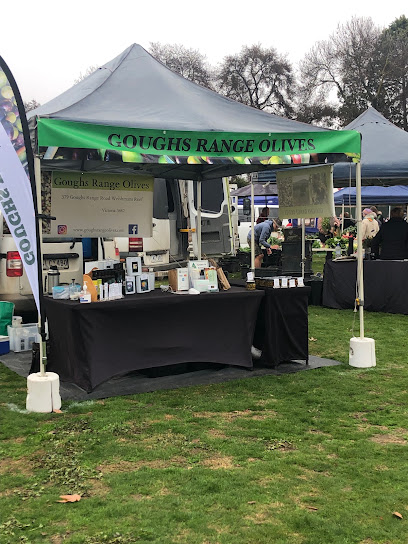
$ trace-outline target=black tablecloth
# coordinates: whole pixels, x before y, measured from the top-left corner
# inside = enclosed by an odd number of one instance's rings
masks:
[[[283,361],[300,360],[308,361],[308,299],[311,291],[310,287],[280,289],[264,288],[265,295],[260,306],[254,336],[253,345],[262,351],[262,359],[271,366],[276,366]]]
[[[364,306],[366,310],[394,313],[408,314],[408,292],[407,288],[408,270],[408,261],[397,261],[365,260],[363,265],[364,281]],[[324,269],[323,296],[323,305],[331,308],[340,309],[354,308],[354,304],[356,293],[357,263],[352,261],[344,262],[326,262]]]
[[[133,370],[163,366],[187,362],[207,362],[252,367],[251,348],[257,312],[264,293],[260,291],[248,291],[242,288],[234,287],[228,291],[196,295],[163,293],[159,290],[136,295],[129,295],[120,300],[87,304],[44,297],[44,308],[49,321],[50,347],[48,370],[57,372],[62,380],[73,382],[88,391],[110,378]]]

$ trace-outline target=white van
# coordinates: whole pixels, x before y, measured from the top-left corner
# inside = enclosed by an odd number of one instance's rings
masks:
[[[154,182],[153,205],[153,230],[152,237],[138,238],[130,238],[118,237],[114,239],[121,258],[137,255],[143,257],[144,265],[156,271],[162,271],[174,267],[175,263],[181,264],[186,262],[190,256],[197,257],[198,253],[197,234],[197,199],[196,188],[197,184],[191,181],[155,178]],[[238,235],[233,225],[232,210],[227,179],[219,178],[202,182],[201,244],[202,254],[213,257],[235,254],[238,243]]]
[[[69,239],[53,238],[46,234],[43,237],[43,286],[46,287],[46,276],[51,265],[57,266],[60,273],[60,283],[70,284],[73,279],[78,283],[82,284],[85,262],[118,257],[117,249],[121,258],[128,256],[142,256],[144,265],[156,271],[165,270],[187,261],[190,256],[197,256],[197,235],[190,229],[196,229],[196,184],[190,181],[154,179],[153,234],[151,238],[81,239]],[[202,255],[217,257],[233,253],[237,243],[237,233],[233,234],[228,184],[227,180],[219,178],[202,183]],[[33,295],[16,246],[0,214],[0,300],[13,302],[15,306],[15,315],[22,315],[24,322],[36,321],[36,310]],[[47,173],[42,173],[43,187],[47,185]],[[43,203],[45,213],[51,213]]]

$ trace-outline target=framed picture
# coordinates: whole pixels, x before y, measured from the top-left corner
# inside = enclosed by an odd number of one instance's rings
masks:
[[[134,276],[142,273],[142,268],[141,257],[127,257],[126,260],[126,272],[128,276]]]
[[[135,294],[136,290],[135,285],[135,276],[126,276],[125,279],[125,293],[128,294]]]
[[[148,292],[150,291],[149,286],[149,279],[148,274],[141,274],[136,276],[136,292],[139,293]]]

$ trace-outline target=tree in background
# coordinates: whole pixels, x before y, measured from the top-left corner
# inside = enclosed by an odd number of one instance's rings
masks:
[[[296,114],[296,120],[302,122],[328,128],[338,129],[340,126],[340,121],[338,117],[338,105],[333,102],[328,101],[323,89],[316,90],[305,85],[298,85],[295,95],[294,107]]]
[[[371,18],[352,18],[350,22],[338,26],[337,31],[326,41],[319,41],[305,57],[300,66],[300,73],[302,84],[302,91],[310,104],[318,104],[323,112],[329,112],[331,106],[336,113],[341,126],[347,125],[369,106],[375,107],[375,100],[378,94],[378,76],[377,48],[380,31],[374,24]],[[338,106],[334,108],[330,101],[337,97]]]
[[[182,44],[166,44],[162,45],[156,42],[150,43],[150,52],[152,56],[163,63],[171,70],[181,75],[187,79],[202,86],[212,89],[212,81],[211,70],[207,64],[206,57],[197,50],[185,48]]]
[[[92,65],[87,68],[84,73],[81,72],[77,79],[74,80],[74,84],[77,84],[84,79],[90,75],[94,72],[99,69],[99,66]]]
[[[41,106],[41,104],[39,103],[34,99],[31,100],[23,103],[25,111],[26,112],[28,112],[37,108]]]
[[[378,98],[378,108],[385,117],[398,126],[406,131],[408,130],[408,114],[407,110],[408,92],[408,20],[404,15],[397,19],[386,29],[381,34],[379,39],[378,52],[379,64],[382,69],[380,76],[380,90]]]
[[[217,73],[217,89],[221,94],[253,107],[273,113],[289,117],[293,116],[292,101],[291,103],[294,87],[294,78],[291,65],[284,56],[279,55],[275,48],[263,49],[260,44],[249,47],[244,45],[239,54],[225,57]]]

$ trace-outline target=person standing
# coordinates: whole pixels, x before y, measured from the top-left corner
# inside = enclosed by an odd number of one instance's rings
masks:
[[[263,259],[263,249],[266,249],[266,252],[268,255],[272,253],[271,246],[268,241],[271,235],[273,230],[277,230],[277,224],[275,221],[266,219],[264,222],[255,225],[254,230],[255,252],[255,268],[261,268],[262,263]],[[251,248],[251,230],[250,230],[247,238],[248,244]]]
[[[362,231],[362,238],[363,242],[367,240],[370,240],[375,237],[379,230],[379,225],[376,219],[376,215],[370,208],[366,208],[363,210]],[[370,245],[369,242],[366,242],[366,245]]]
[[[342,218],[343,228],[343,230],[355,225],[355,221],[354,220],[350,218],[350,215],[348,211],[345,211],[344,214],[344,218]]]
[[[391,216],[389,221],[383,223],[379,231],[373,240],[371,248],[376,257],[385,260],[399,260],[408,259],[408,223],[404,219],[404,213],[402,207],[396,207],[391,210]]]
[[[378,222],[380,227],[381,227],[382,224],[384,220],[383,216],[381,211],[376,208],[376,206],[371,206],[370,209],[376,214],[376,218]]]

